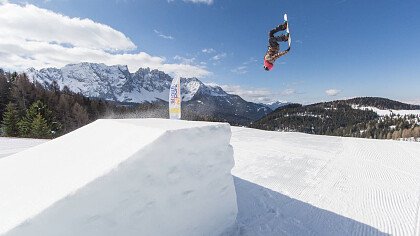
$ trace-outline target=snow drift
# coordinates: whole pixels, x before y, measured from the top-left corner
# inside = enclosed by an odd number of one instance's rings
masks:
[[[230,172],[234,165],[232,148],[229,143],[231,134],[229,125],[225,124],[148,119],[144,120],[99,120],[93,123],[64,136],[11,156],[0,159],[0,234],[7,235],[218,235],[234,225],[237,212],[236,196],[232,176]]]

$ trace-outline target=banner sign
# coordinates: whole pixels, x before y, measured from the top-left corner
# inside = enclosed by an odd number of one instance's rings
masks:
[[[180,78],[178,77],[179,78],[174,78],[171,84],[171,85],[169,93],[169,113],[170,119],[181,119],[181,99]]]

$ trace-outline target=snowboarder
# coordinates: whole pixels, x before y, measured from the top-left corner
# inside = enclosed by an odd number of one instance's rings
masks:
[[[278,25],[276,28],[272,29],[269,33],[269,43],[268,50],[265,55],[264,60],[264,68],[267,72],[268,71],[272,69],[276,60],[282,56],[288,53],[290,49],[290,44],[288,48],[289,49],[283,50],[285,51],[280,51],[280,46],[278,42],[287,42],[289,39],[289,33],[284,34],[280,36],[275,36],[275,34],[281,31],[283,31],[287,29],[288,22],[286,20],[282,25]]]

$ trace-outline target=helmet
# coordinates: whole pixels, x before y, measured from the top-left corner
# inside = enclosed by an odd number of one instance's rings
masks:
[[[264,60],[264,69],[267,71],[271,70],[273,68],[273,64],[266,60]]]

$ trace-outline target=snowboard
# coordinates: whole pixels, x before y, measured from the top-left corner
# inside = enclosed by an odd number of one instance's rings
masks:
[[[287,26],[286,31],[288,34],[289,35],[288,42],[289,50],[291,46],[291,37],[289,29],[289,23],[288,19],[287,14],[284,14],[284,21],[287,22]]]

